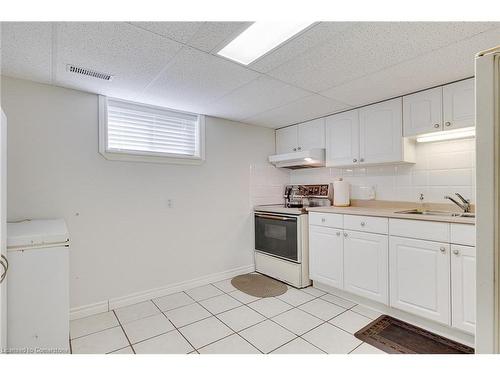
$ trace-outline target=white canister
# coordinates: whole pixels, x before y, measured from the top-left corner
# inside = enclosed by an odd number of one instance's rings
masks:
[[[333,191],[334,189],[333,196],[334,194],[333,205],[336,206],[344,207],[346,206],[350,206],[350,187],[349,183],[340,178],[340,179],[333,182]]]

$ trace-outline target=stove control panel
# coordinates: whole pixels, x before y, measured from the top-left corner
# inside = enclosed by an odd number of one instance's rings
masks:
[[[291,193],[292,197],[299,198],[307,197],[308,198],[327,198],[331,197],[332,191],[331,192],[332,186],[331,184],[320,184],[316,185],[288,185],[284,191],[291,188]]]

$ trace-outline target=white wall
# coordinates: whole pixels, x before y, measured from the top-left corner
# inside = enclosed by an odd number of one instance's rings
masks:
[[[475,139],[465,139],[430,143],[421,143],[416,145],[416,155],[417,161],[415,165],[370,167],[350,169],[322,168],[318,169],[296,170],[291,172],[290,183],[309,183],[332,182],[337,178],[342,177],[351,184],[351,197],[355,199],[363,199],[363,187],[375,186],[377,200],[408,201],[417,201],[420,193],[424,194],[425,202],[448,203],[443,197],[458,192],[474,201],[475,197]]]
[[[274,153],[274,130],[213,118],[206,118],[206,161],[202,166],[168,165],[107,161],[98,152],[97,95],[4,77],[2,88],[2,105],[8,117],[8,219],[63,217],[67,221],[72,241],[70,261],[71,272],[71,306],[76,307],[248,265],[253,264],[253,236],[250,201],[250,165],[266,167],[267,155]],[[173,199],[173,208],[168,208],[167,199]]]

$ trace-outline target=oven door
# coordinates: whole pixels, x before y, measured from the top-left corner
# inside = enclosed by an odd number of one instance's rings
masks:
[[[299,251],[298,231],[299,221],[298,216],[283,215],[267,213],[255,213],[255,249],[266,254],[295,262],[300,262]]]

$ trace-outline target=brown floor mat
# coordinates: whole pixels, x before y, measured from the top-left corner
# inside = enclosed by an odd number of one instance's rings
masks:
[[[284,294],[288,288],[284,283],[263,275],[251,273],[251,274],[240,275],[235,277],[231,280],[232,285],[239,290],[255,297],[275,297]]]
[[[376,320],[355,333],[355,337],[387,353],[406,354],[473,354],[475,349],[459,343],[410,324],[386,315],[383,315]]]

